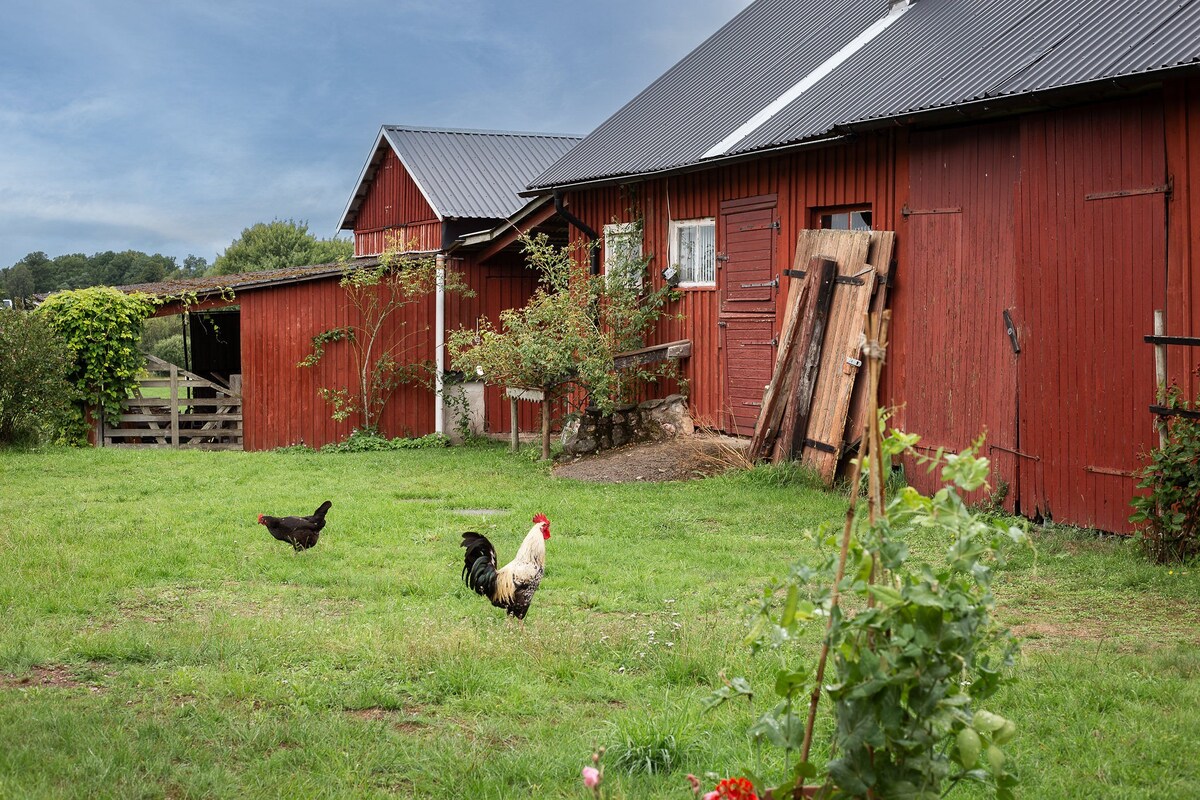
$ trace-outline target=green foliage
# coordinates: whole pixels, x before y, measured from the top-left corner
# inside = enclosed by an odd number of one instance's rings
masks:
[[[968,510],[960,495],[985,485],[989,461],[976,455],[980,442],[957,454],[940,453],[927,461],[941,466],[945,486],[930,498],[906,487],[891,500],[877,520],[857,517],[836,607],[833,601],[839,558],[837,535],[822,536],[826,555],[814,566],[804,560],[793,566],[785,579],[767,586],[759,601],[748,640],[754,652],[773,652],[781,662],[773,683],[774,705],[749,729],[756,745],[771,745],[785,751],[786,786],[819,774],[814,764],[799,763],[787,768],[804,739],[806,700],[814,688],[816,659],[800,658],[794,648],[809,623],[829,624],[827,640],[835,677],[825,676],[824,693],[832,700],[835,728],[824,778],[832,798],[885,797],[938,798],[962,780],[990,783],[999,798],[1009,798],[1015,781],[1001,748],[1015,734],[1015,725],[986,709],[987,703],[1005,683],[1017,649],[1016,637],[994,622],[993,577],[1010,545],[1027,543],[1025,531]],[[930,534],[949,545],[940,564],[915,559],[910,543],[919,534]],[[893,431],[883,442],[885,463],[914,444],[917,438]],[[735,696],[753,694],[749,683],[741,679],[729,682],[712,696],[713,707]]]
[[[70,418],[74,391],[67,378],[72,363],[61,337],[42,316],[23,311],[0,309],[0,445],[17,444],[35,444],[57,436],[66,426]]]
[[[308,231],[308,224],[291,220],[276,220],[269,223],[258,223],[245,229],[215,260],[208,274],[221,275],[336,262],[353,256],[353,242],[338,239],[320,240]]]
[[[355,429],[345,441],[327,444],[319,450],[323,453],[353,453],[438,448],[449,447],[449,440],[444,434],[436,433],[427,434],[421,437],[411,438],[397,437],[389,439],[374,432]]]
[[[202,265],[207,266],[202,258],[188,256],[183,267],[177,265],[174,257],[129,250],[124,252],[105,251],[88,256],[80,253],[64,255],[51,259],[43,252],[30,253],[11,267],[0,271],[0,298],[12,298],[17,307],[30,307],[34,294],[104,285],[113,286],[157,282],[170,277],[189,277],[203,273]]]
[[[499,329],[481,318],[478,331],[460,330],[450,334],[447,347],[454,367],[470,375],[482,371],[483,379],[492,385],[541,388],[560,398],[576,389],[586,391],[588,401],[608,413],[623,398],[634,380],[647,376],[640,372],[618,372],[613,364],[616,353],[639,348],[673,293],[668,287],[644,291],[647,260],[640,258],[619,268],[610,263],[610,273],[626,278],[609,280],[605,275],[590,275],[586,262],[587,248],[578,246],[556,247],[545,234],[525,235],[521,237],[528,265],[540,273],[541,282],[525,307],[502,312]]]
[[[1157,563],[1184,562],[1200,554],[1200,421],[1178,416],[1169,418],[1166,442],[1149,453],[1137,488],[1149,490],[1130,500],[1135,512],[1130,516],[1130,522],[1140,526],[1139,542],[1147,556]],[[1166,394],[1165,403],[1168,407],[1184,410],[1200,410],[1200,398],[1190,403],[1182,399],[1177,389]]]
[[[357,322],[353,325],[322,331],[311,338],[312,351],[296,365],[301,368],[315,368],[325,356],[327,347],[341,341],[348,344],[355,368],[356,385],[345,387],[322,387],[317,391],[332,407],[332,418],[342,422],[357,413],[362,430],[377,434],[380,416],[396,389],[405,384],[421,383],[432,389],[436,378],[436,363],[419,357],[429,333],[429,326],[411,330],[408,318],[386,330],[388,321],[399,312],[420,303],[436,291],[440,281],[444,291],[467,297],[474,295],[460,271],[447,267],[439,268],[435,257],[427,254],[410,254],[405,249],[389,249],[383,253],[374,267],[348,267],[340,281]]]
[[[186,365],[185,341],[182,333],[176,333],[158,341],[148,352],[152,355],[170,363],[178,365]]]
[[[144,366],[144,358],[139,349],[143,323],[155,307],[153,299],[146,295],[125,293],[104,286],[56,293],[49,297],[35,313],[43,315],[62,338],[74,365],[69,376],[79,401],[77,423],[86,427],[85,407],[99,408],[109,416],[120,415],[122,400],[130,396]]]
[[[631,775],[640,774],[655,775],[683,769],[701,751],[708,734],[690,715],[681,710],[666,708],[666,716],[660,718],[636,717],[628,718],[618,725],[611,725],[612,730],[606,738],[613,743],[605,749],[610,768]]]

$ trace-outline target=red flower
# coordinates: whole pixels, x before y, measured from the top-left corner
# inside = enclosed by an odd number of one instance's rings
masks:
[[[720,800],[759,800],[754,791],[752,783],[747,778],[726,778],[717,784],[715,792]]]

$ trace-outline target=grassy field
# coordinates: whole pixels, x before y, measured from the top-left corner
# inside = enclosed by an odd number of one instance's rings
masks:
[[[745,602],[792,560],[815,549],[800,531],[841,518],[845,502],[769,470],[687,483],[604,485],[553,480],[545,468],[495,448],[343,455],[76,450],[0,455],[0,798],[365,797],[584,798],[578,774],[595,744],[609,745],[606,787],[611,798],[685,798],[687,772],[735,774],[756,764],[744,732],[762,706],[729,705],[707,715],[699,707],[724,671],[762,678],[775,666],[741,646]],[[1000,581],[1001,617],[1026,639],[1015,683],[994,704],[1021,727],[1010,749],[1027,798],[1200,798],[1200,714],[1200,573],[1145,565],[1127,543],[1065,529],[1036,531],[1037,555],[1023,555]],[[473,528],[491,536],[504,560],[513,554],[535,511],[553,520],[546,577],[523,629],[461,586],[459,532]],[[255,523],[256,513],[308,513],[326,498],[335,503],[318,547],[297,555]],[[945,543],[923,540],[916,547],[933,556]]]

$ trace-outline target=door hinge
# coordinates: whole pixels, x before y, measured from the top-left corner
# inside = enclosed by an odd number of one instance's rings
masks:
[[[764,288],[769,287],[774,288],[778,288],[779,280],[777,277],[771,281],[765,282],[746,283],[740,284],[740,288],[746,289],[747,288]]]
[[[725,253],[717,253],[715,258],[717,262],[725,262],[729,261],[729,256]]]

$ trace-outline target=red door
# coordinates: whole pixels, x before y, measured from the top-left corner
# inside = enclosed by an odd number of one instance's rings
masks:
[[[913,134],[910,147],[910,182],[899,234],[904,266],[898,271],[893,342],[905,358],[896,375],[897,393],[903,401],[903,427],[923,437],[919,447],[931,453],[940,448],[956,453],[986,432],[984,455],[992,459],[991,497],[972,497],[977,502],[1002,499],[1008,510],[1013,510],[1021,466],[1017,436],[1018,356],[1006,331],[1005,312],[1011,317],[1016,298],[1013,228],[1013,188],[1019,176],[1017,124],[992,123],[960,129]],[[938,472],[931,473],[910,460],[906,465],[906,478],[921,491],[932,492],[941,486]]]
[[[1029,454],[1033,469],[1023,471],[1020,494],[1023,513],[1110,531],[1127,531],[1139,455],[1158,444],[1149,407],[1155,399],[1154,350],[1141,339],[1153,330],[1153,311],[1166,303],[1167,179],[1162,99],[1154,96],[1109,105],[1031,116],[1022,121],[1022,184],[1018,278],[1021,307],[1020,405],[1022,450]]]
[[[719,322],[724,404],[723,427],[728,433],[752,435],[762,402],[764,390],[771,377],[776,356],[775,313],[779,282],[775,259],[779,224],[776,214],[776,194],[722,202],[719,228],[718,285],[720,296]]]

